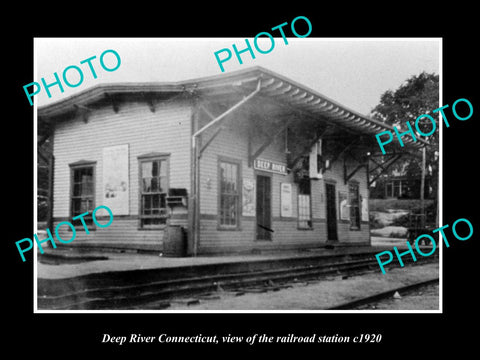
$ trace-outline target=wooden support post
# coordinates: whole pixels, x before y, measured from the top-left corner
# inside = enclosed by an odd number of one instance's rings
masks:
[[[342,151],[335,155],[334,158],[331,159],[330,163],[331,165],[346,151],[358,141],[358,138],[356,138],[354,139],[344,147]]]
[[[192,256],[196,256],[197,248],[197,241],[199,234],[197,223],[197,207],[198,203],[197,184],[198,179],[197,176],[197,139],[192,137],[191,152],[191,173],[190,192],[188,208],[188,228],[187,255]],[[199,127],[199,111],[196,98],[193,107],[194,109],[191,116],[191,130],[193,134]]]
[[[224,128],[223,126],[221,127],[215,131],[215,132],[210,138],[201,148],[199,151],[198,157],[200,158],[205,149],[209,146],[209,145],[218,135],[223,129]]]
[[[425,187],[425,183],[426,163],[426,146],[422,147],[422,155],[421,176],[420,197],[421,215],[422,213],[421,220],[421,224],[422,228],[425,228],[425,221],[426,217],[425,212],[425,201],[424,197]]]
[[[359,160],[359,158],[351,153],[350,149],[346,150],[346,148],[343,152],[345,153],[353,159],[359,164],[350,174],[344,173],[344,181],[345,185],[358,171],[363,167],[367,167],[366,166],[368,163],[368,157],[366,164],[361,157]],[[350,143],[348,147],[350,148],[353,144],[359,141],[362,141],[362,137],[359,137],[351,143]],[[345,162],[346,157],[345,155],[344,160]]]
[[[195,234],[193,246],[193,256],[196,257],[198,252],[198,246],[200,239],[200,219],[201,215],[200,200],[200,158],[199,149],[202,143],[201,134],[194,138],[197,143],[195,147],[195,155],[196,159],[195,176],[196,180],[195,185],[195,225],[194,223]]]
[[[349,174],[349,175],[344,178],[344,183],[346,184],[355,174],[360,168],[367,166],[363,163],[359,165]],[[346,174],[347,173],[343,174],[346,175]]]
[[[386,166],[382,167],[382,171],[373,178],[368,184],[369,186],[381,176],[387,169],[401,157],[402,157],[403,154],[398,154],[391,159],[391,160]]]
[[[192,171],[194,179],[192,180],[193,190],[193,194],[192,199],[194,203],[193,214],[191,215],[193,219],[193,229],[190,233],[193,235],[192,244],[192,255],[196,257],[198,250],[198,246],[200,238],[200,188],[200,150],[202,147],[202,135],[206,130],[215,125],[220,123],[224,118],[242,106],[258,93],[261,88],[261,80],[258,80],[257,86],[255,90],[204,126],[200,128],[198,121],[198,116],[195,116],[195,126],[192,130],[191,140],[192,156]],[[206,146],[202,149],[205,150]]]
[[[397,154],[391,154],[389,155],[385,155],[385,157],[388,157],[387,161],[383,164],[379,164],[371,158],[369,159],[372,160],[377,166],[375,168],[371,169],[371,171],[372,173],[376,171],[377,169],[381,168],[383,169],[385,165],[387,165],[389,161],[391,161]]]
[[[382,164],[380,164],[376,161],[373,159],[374,158],[370,156],[369,159],[371,161],[377,165],[377,168],[382,166],[380,165]]]

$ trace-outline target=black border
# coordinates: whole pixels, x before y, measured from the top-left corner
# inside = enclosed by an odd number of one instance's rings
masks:
[[[478,90],[474,93],[478,72],[476,49],[474,7],[459,3],[424,7],[403,2],[369,5],[365,3],[341,4],[336,8],[319,3],[294,9],[291,4],[266,5],[263,13],[256,7],[249,7],[246,3],[213,5],[200,4],[198,10],[185,3],[179,9],[152,3],[144,4],[113,3],[103,11],[96,7],[61,9],[41,4],[43,10],[33,9],[30,4],[17,22],[5,22],[4,34],[9,34],[4,69],[7,79],[4,94],[4,109],[9,109],[3,118],[8,140],[4,141],[6,190],[8,194],[4,244],[4,272],[7,283],[3,290],[7,320],[5,345],[18,353],[32,348],[33,356],[61,357],[72,355],[91,355],[147,352],[158,357],[169,356],[165,350],[197,356],[224,350],[231,354],[240,350],[259,351],[282,351],[295,347],[297,353],[321,358],[333,350],[338,358],[346,350],[354,350],[356,356],[377,354],[382,357],[397,353],[407,356],[431,355],[449,349],[465,353],[475,345],[476,322],[470,321],[477,305],[475,274],[478,249],[478,212],[472,209],[478,198],[476,158],[478,103]],[[457,98],[468,98],[474,106],[474,116],[465,122],[452,120],[450,128],[444,130],[443,165],[444,224],[451,224],[458,218],[468,218],[475,227],[474,237],[464,242],[453,240],[450,248],[444,250],[444,314],[33,314],[33,267],[31,254],[23,264],[13,242],[33,235],[33,108],[28,106],[22,86],[33,80],[33,37],[69,37],[73,36],[112,37],[209,37],[250,37],[300,15],[308,17],[313,25],[312,37],[443,37],[443,104],[452,104]],[[101,343],[102,334],[125,335],[132,333],[156,336],[164,332],[173,335],[212,334],[248,336],[252,333],[278,335],[340,334],[353,336],[360,333],[381,333],[383,337],[381,344],[251,345],[197,345],[125,344],[121,346]]]

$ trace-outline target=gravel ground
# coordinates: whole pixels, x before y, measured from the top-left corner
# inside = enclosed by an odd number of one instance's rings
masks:
[[[423,310],[437,310],[439,307],[439,285],[429,285],[419,290],[413,291],[400,297],[402,298],[391,298],[378,302],[370,304],[367,306],[356,308],[359,310],[417,310],[420,304]]]
[[[414,283],[435,278],[439,276],[438,264],[433,263],[421,265],[412,265],[407,267],[390,269],[384,276],[379,270],[362,275],[343,279],[339,276],[314,282],[300,282],[294,284],[289,288],[261,293],[246,293],[237,297],[235,292],[215,292],[208,300],[185,299],[174,302],[166,310],[191,310],[195,311],[208,310],[322,310],[349,301]],[[439,310],[439,296],[438,287],[427,294],[422,293],[415,296],[406,297],[383,305],[377,309],[414,310]],[[155,309],[155,303],[147,305],[146,309]]]

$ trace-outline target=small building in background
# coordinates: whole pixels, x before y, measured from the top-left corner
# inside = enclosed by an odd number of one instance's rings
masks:
[[[420,176],[416,176],[410,177],[403,174],[403,175],[396,173],[380,176],[370,188],[370,198],[373,199],[420,199],[421,180]],[[431,184],[431,175],[427,175],[425,178],[425,186],[424,199],[433,199],[434,197],[433,190]]]

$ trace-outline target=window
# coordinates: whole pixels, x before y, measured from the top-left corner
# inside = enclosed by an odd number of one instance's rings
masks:
[[[153,228],[159,228],[166,223],[167,215],[166,198],[168,190],[168,157],[157,157],[139,158],[140,164],[140,208],[139,212],[140,222],[140,227],[144,229]]]
[[[86,212],[90,213],[83,218],[86,224],[92,224],[92,218],[91,214],[94,209],[94,164],[92,163],[88,164],[84,162],[70,165],[71,173],[71,217],[73,218]]]
[[[360,207],[359,186],[357,183],[349,183],[349,192],[350,214],[350,230],[360,230]]]
[[[386,197],[393,197],[393,183],[390,181],[389,180],[386,184]]]
[[[399,198],[397,197],[401,197],[402,193],[401,181],[399,180],[395,180],[397,181],[393,181],[394,190],[393,192],[393,196]]]
[[[310,179],[306,178],[302,178],[299,182],[298,209],[298,227],[301,229],[312,229],[311,204],[311,183]]]
[[[389,197],[393,197],[397,198],[402,197],[402,194],[405,189],[405,185],[402,186],[402,180],[391,180],[386,183],[386,196]]]
[[[239,164],[237,163],[226,161],[219,161],[219,193],[220,197],[219,202],[219,225],[224,228],[237,228],[239,225],[239,201],[240,197],[239,180]]]

